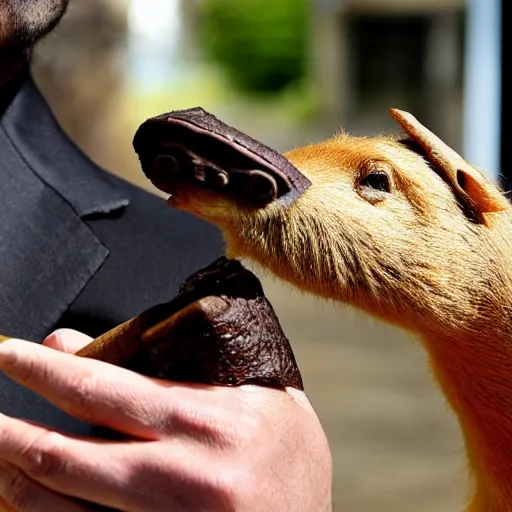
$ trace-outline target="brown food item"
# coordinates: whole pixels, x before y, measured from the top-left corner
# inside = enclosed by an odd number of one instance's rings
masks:
[[[475,485],[468,512],[510,512],[512,508],[512,336],[510,327],[512,307],[512,207],[502,190],[407,112],[391,110],[391,114],[406,134],[359,138],[345,133],[319,143],[292,150],[284,156],[311,184],[288,203],[278,199],[249,207],[244,196],[190,182],[177,181],[163,173],[153,182],[172,194],[169,204],[213,223],[223,231],[227,257],[251,259],[278,276],[305,291],[355,307],[416,334],[426,348],[434,375],[458,417],[467,447],[468,459]],[[145,122],[160,146],[174,142],[159,119]],[[219,151],[216,163],[228,176],[234,158]],[[141,154],[147,154],[141,145],[142,139],[135,139],[135,149]],[[281,169],[291,182],[293,175],[284,165]]]
[[[170,181],[190,183],[222,192],[241,199],[248,204],[261,206],[277,199],[284,203],[290,202],[310,186],[310,181],[279,153],[241,132],[227,125],[201,108],[194,108],[189,110],[170,112],[151,119],[141,125],[134,138],[134,145],[139,155],[143,171],[158,186],[165,188]]]
[[[290,344],[283,332],[273,309],[265,296],[259,280],[238,261],[227,259],[223,257],[187,279],[181,287],[178,296],[171,302],[155,306],[101,336],[76,354],[80,356],[94,358],[154,377],[176,381],[232,386],[251,384],[276,388],[292,387],[303,390],[303,382]]]

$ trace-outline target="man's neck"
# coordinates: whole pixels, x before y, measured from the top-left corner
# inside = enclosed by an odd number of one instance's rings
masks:
[[[0,54],[0,116],[8,104],[9,104],[25,75],[27,70],[27,61],[22,57],[3,60]]]
[[[18,51],[0,50],[0,91],[7,84],[17,76],[20,71],[26,66],[28,59],[25,51]]]

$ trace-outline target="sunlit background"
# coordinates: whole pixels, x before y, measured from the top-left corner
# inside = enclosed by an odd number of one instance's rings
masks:
[[[33,64],[36,79],[67,132],[94,160],[112,172],[149,189],[130,144],[135,130],[146,118],[174,109],[200,106],[280,151],[328,137],[341,127],[356,133],[373,134],[397,130],[386,112],[390,106],[410,110],[466,157],[496,177],[499,171],[498,146],[499,113],[497,0],[171,0],[73,0],[63,24],[38,47]],[[433,383],[420,347],[402,333],[355,312],[306,298],[274,281],[265,279],[265,288],[295,349],[309,394],[330,439],[335,465],[335,510],[365,512],[451,512],[461,509],[466,492],[465,471],[461,439],[455,421]]]

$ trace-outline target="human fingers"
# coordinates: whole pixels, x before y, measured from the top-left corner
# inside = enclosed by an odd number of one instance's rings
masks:
[[[6,474],[5,481],[0,481],[0,494],[8,504],[17,500],[31,499],[25,495],[30,492],[49,501],[54,498],[53,494],[79,499],[126,512],[209,510],[213,512],[226,510],[224,504],[228,491],[224,490],[221,467],[224,467],[222,457],[207,445],[200,446],[195,442],[179,440],[149,441],[109,441],[80,438],[59,433],[21,420],[0,416],[0,471],[3,463],[12,466]],[[21,491],[12,493],[10,475],[14,475],[15,485],[21,487]],[[44,511],[61,509],[51,507],[44,509],[33,509]],[[40,491],[37,486],[41,486],[46,493]],[[30,509],[18,508],[22,512]],[[73,507],[64,509],[74,511]]]
[[[0,344],[0,370],[6,373],[13,380],[43,396],[65,412],[85,422],[113,429],[130,436],[153,439],[172,433],[188,432],[190,426],[182,413],[184,403],[189,411],[200,410],[207,414],[215,409],[217,393],[208,393],[209,403],[203,404],[205,396],[197,393],[197,388],[205,389],[205,386],[181,385],[149,378],[125,369],[87,358],[82,358],[28,342],[13,339]]]
[[[50,490],[39,484],[32,479],[19,468],[3,460],[0,460],[0,511],[5,512],[92,512],[92,508],[80,504],[75,501]]]
[[[43,342],[45,346],[68,353],[75,353],[93,340],[94,339],[80,332],[70,329],[59,329],[50,334]]]

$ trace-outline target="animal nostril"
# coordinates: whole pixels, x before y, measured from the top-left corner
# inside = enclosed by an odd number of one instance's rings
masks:
[[[193,161],[194,167],[194,178],[198,181],[205,184],[217,187],[225,187],[229,182],[229,178],[228,173],[221,169],[214,167],[202,162]]]
[[[164,154],[156,156],[153,162],[154,167],[160,177],[169,178],[174,174],[178,173],[179,165],[177,160],[174,156]]]
[[[243,187],[247,195],[253,200],[257,202],[270,202],[277,198],[278,192],[278,188],[276,180],[271,176],[269,174],[259,170],[252,170],[243,173],[244,180]]]

